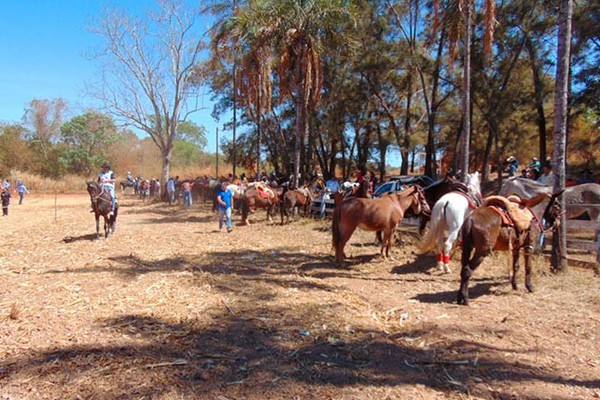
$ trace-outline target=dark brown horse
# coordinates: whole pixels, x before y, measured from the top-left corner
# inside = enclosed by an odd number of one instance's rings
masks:
[[[474,271],[493,250],[512,251],[512,266],[511,283],[513,290],[517,289],[516,275],[519,268],[520,249],[524,249],[525,271],[525,285],[529,292],[533,292],[533,286],[531,280],[531,254],[533,250],[533,241],[539,231],[544,229],[539,221],[545,221],[545,226],[553,229],[561,210],[561,206],[557,199],[561,192],[550,195],[542,194],[545,200],[533,206],[539,197],[531,199],[533,218],[528,228],[521,230],[513,226],[506,224],[501,211],[497,207],[485,205],[476,209],[465,220],[462,226],[462,258],[461,283],[457,298],[459,304],[468,305],[469,301],[468,284]]]
[[[267,190],[264,190],[262,184],[253,184],[248,187],[243,194],[242,203],[242,223],[248,225],[249,223],[248,217],[249,213],[253,212],[258,208],[263,208],[267,210],[267,220],[272,223],[272,215],[274,212],[275,208],[281,201],[284,191],[284,187],[272,188],[265,185]],[[272,192],[273,196],[268,195],[268,191]]]
[[[432,211],[436,202],[444,195],[456,189],[460,186],[460,182],[447,175],[444,179],[435,182],[424,188],[424,193],[427,203]],[[419,233],[423,234],[425,228],[431,217],[431,213],[422,213],[421,216],[419,228]]]
[[[383,238],[380,252],[384,259],[389,258],[389,251],[391,246],[393,234],[399,222],[403,219],[405,211],[411,207],[416,216],[423,211],[429,211],[429,207],[426,202],[421,187],[415,186],[401,192],[384,196],[378,199],[369,199],[350,197],[335,206],[332,230],[336,264],[341,265],[345,256],[344,251],[345,245],[355,231],[357,227],[369,231],[383,231]],[[340,196],[336,196],[338,202]]]
[[[313,199],[311,191],[308,186],[302,187],[304,188],[290,190],[286,192],[282,195],[281,214],[281,223],[284,224],[284,213],[287,218],[288,224],[290,220],[290,214],[295,207],[302,208],[304,217],[310,215],[310,211],[312,204]]]
[[[102,188],[102,185],[96,182],[87,182],[87,190],[90,196],[95,218],[96,224],[97,238],[100,239],[100,230],[99,219],[101,215],[104,219],[104,228],[105,236],[107,239],[110,233],[114,233],[116,228],[116,221],[118,213],[118,202],[115,206],[113,215],[109,215],[111,210],[111,198],[110,193]]]

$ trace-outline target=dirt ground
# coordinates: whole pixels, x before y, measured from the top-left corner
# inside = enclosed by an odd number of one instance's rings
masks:
[[[239,226],[240,216],[235,216],[233,233],[219,232],[215,216],[207,207],[195,205],[190,210],[158,204],[144,204],[130,197],[122,198],[116,236],[95,241],[94,224],[87,195],[59,195],[55,212],[55,197],[29,197],[23,206],[11,205],[9,216],[0,218],[2,241],[0,248],[0,399],[496,399],[588,399],[600,397],[600,278],[589,269],[571,268],[565,275],[552,275],[543,256],[535,259],[534,294],[511,290],[508,280],[508,260],[502,253],[487,259],[471,283],[471,306],[455,305],[458,276],[455,260],[453,274],[427,273],[435,258],[417,254],[415,235],[407,230],[394,250],[395,261],[381,261],[372,233],[356,232],[346,250],[353,255],[347,268],[335,268],[330,252],[330,221],[301,220],[285,226],[265,224],[263,212],[255,214],[253,226]]]

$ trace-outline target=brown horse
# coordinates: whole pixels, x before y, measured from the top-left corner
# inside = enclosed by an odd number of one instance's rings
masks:
[[[290,212],[293,212],[294,207],[302,208],[304,217],[310,215],[310,211],[312,204],[313,199],[311,191],[308,186],[302,187],[304,188],[290,190],[284,193],[282,197],[281,212],[281,223],[284,224],[284,213],[287,218],[288,224],[290,220]]]
[[[248,217],[249,213],[253,212],[258,208],[263,208],[267,210],[267,220],[272,223],[272,215],[276,207],[280,202],[284,192],[284,187],[275,188],[267,187],[273,194],[273,196],[264,196],[264,190],[259,189],[258,185],[250,185],[245,191],[242,198],[242,223],[248,225],[249,223]]]
[[[416,215],[429,209],[422,190],[418,185],[400,192],[384,196],[378,199],[369,199],[350,197],[335,206],[332,230],[336,264],[341,265],[345,256],[344,251],[345,245],[357,227],[369,231],[383,231],[383,238],[380,252],[384,259],[389,258],[389,251],[391,246],[393,234],[398,224],[402,220],[407,209],[412,208]],[[340,196],[336,196],[338,202]]]
[[[500,211],[495,206],[485,205],[476,209],[465,220],[461,228],[462,238],[462,258],[461,283],[457,298],[459,304],[468,305],[469,301],[468,284],[474,271],[493,250],[512,251],[512,266],[511,283],[513,290],[517,289],[516,275],[519,268],[520,249],[524,249],[525,271],[525,285],[529,292],[533,292],[533,287],[531,281],[531,254],[533,250],[532,242],[540,230],[544,230],[539,221],[545,221],[545,226],[553,230],[561,211],[561,207],[557,198],[561,192],[550,195],[545,194],[539,195],[546,199],[530,209],[533,215],[533,219],[527,229],[520,230],[515,227],[516,223],[512,225],[507,225]],[[530,200],[533,204],[540,199],[536,198]]]
[[[95,216],[97,236],[98,240],[100,237],[99,216],[103,216],[104,220],[104,228],[105,236],[107,239],[110,233],[114,233],[116,228],[116,221],[118,213],[118,203],[115,204],[114,214],[109,216],[111,209],[111,198],[110,193],[102,188],[102,185],[96,182],[87,182],[87,190],[90,196],[93,209]]]

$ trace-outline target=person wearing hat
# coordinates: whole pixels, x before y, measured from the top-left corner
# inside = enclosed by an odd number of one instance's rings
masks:
[[[218,212],[219,226],[219,230],[221,230],[223,226],[223,217],[227,218],[226,219],[226,225],[228,233],[232,231],[231,216],[232,196],[232,192],[228,188],[228,182],[224,180],[221,184],[221,188],[217,194]]]
[[[515,176],[517,173],[519,169],[519,163],[517,159],[513,156],[512,155],[506,159],[506,163],[508,163],[508,169],[509,177]]]
[[[109,162],[105,161],[102,165],[102,172],[99,173],[98,177],[98,181],[102,186],[104,190],[108,191],[111,197],[111,211],[109,214],[111,217],[114,213],[115,205],[116,201],[115,192],[115,183],[116,181],[114,172],[111,169]]]

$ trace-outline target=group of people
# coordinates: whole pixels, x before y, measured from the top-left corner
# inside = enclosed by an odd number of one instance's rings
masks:
[[[8,216],[8,210],[12,194],[11,184],[9,179],[5,179],[2,183],[2,191],[0,194],[0,199],[2,207],[2,216]],[[25,194],[29,193],[27,188],[21,179],[17,179],[17,185],[16,190],[19,196],[19,205],[22,205]]]
[[[549,186],[553,184],[553,169],[550,157],[548,157],[543,164],[539,160],[537,157],[533,157],[527,166],[527,167],[521,170],[521,177],[537,181],[541,184]],[[567,177],[566,186],[570,186],[587,183],[595,183],[592,172],[589,168],[585,168],[577,179],[573,179],[572,177]],[[519,161],[514,156],[510,156],[505,160],[506,167],[505,169],[511,177],[516,176],[519,169]],[[600,183],[600,177],[597,182]]]

